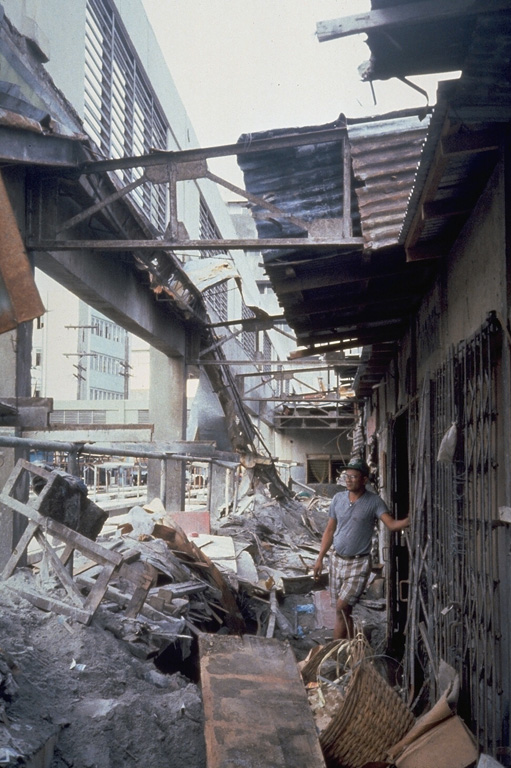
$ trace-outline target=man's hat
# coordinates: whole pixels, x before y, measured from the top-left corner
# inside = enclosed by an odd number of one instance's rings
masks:
[[[369,468],[366,462],[361,459],[355,458],[350,461],[345,469],[352,469],[360,471],[364,476],[369,476]]]

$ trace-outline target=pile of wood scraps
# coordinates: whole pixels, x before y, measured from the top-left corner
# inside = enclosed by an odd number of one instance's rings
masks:
[[[189,539],[180,527],[155,522],[154,512],[147,531],[132,538],[116,526],[93,540],[50,517],[63,511],[54,500],[62,498],[62,473],[46,470],[20,459],[0,496],[1,503],[27,519],[26,529],[2,574],[2,579],[31,602],[42,609],[65,615],[83,624],[89,624],[101,602],[123,612],[126,619],[134,619],[140,614],[150,621],[163,622],[179,633],[185,627],[200,634],[201,630],[215,631],[224,626],[231,632],[244,632],[245,624],[237,605],[233,589],[209,557]],[[51,571],[52,581],[39,578],[15,580],[13,574],[23,564],[29,544],[36,541],[42,552],[42,563],[36,570],[40,578],[45,569]],[[26,480],[35,476],[44,482],[40,495],[26,503],[15,498],[16,491]]]
[[[232,634],[253,633],[263,637],[296,635],[296,631],[284,614],[279,603],[286,594],[304,594],[326,584],[313,581],[312,568],[319,550],[319,531],[324,526],[320,519],[313,518],[304,504],[288,499],[281,502],[270,497],[265,487],[259,484],[252,488],[243,518],[236,514],[222,520],[212,533],[207,525],[200,534],[191,529],[186,533],[177,520],[187,527],[186,513],[169,514],[157,498],[143,507],[135,506],[125,516],[108,518],[99,507],[90,515],[76,512],[84,506],[87,491],[76,478],[20,460],[0,495],[0,502],[27,519],[27,527],[2,574],[9,585],[41,609],[62,614],[83,624],[89,624],[100,605],[110,613],[121,617],[138,647],[140,637],[144,638],[147,654],[155,651],[147,635],[198,635],[222,630]],[[37,480],[38,495],[32,493],[27,503],[19,501],[21,488],[28,478],[34,489]],[[27,580],[27,569],[23,568],[23,579],[15,577],[26,564],[29,545],[38,547],[38,553],[31,552],[31,578]]]

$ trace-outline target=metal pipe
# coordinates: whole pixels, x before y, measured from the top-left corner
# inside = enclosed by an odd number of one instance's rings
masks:
[[[140,458],[163,459],[169,458],[180,461],[198,461],[212,463],[221,466],[236,466],[241,462],[231,462],[211,457],[204,457],[178,454],[166,451],[139,450],[107,446],[94,443],[50,441],[46,440],[36,440],[29,438],[20,438],[9,436],[0,436],[0,447],[21,447],[36,450],[58,451],[71,454],[81,454],[117,456],[126,456]]]

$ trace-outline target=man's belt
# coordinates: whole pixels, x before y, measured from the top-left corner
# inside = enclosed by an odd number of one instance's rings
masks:
[[[354,560],[369,557],[370,553],[369,552],[364,554],[359,554],[351,556],[339,555],[334,549],[334,554],[339,558],[343,560]]]

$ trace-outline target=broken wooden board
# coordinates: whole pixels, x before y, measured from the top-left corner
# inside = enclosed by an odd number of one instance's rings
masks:
[[[250,768],[324,768],[325,764],[318,738],[312,713],[293,653],[287,645],[277,640],[246,635],[241,637],[218,635],[204,635],[199,638],[200,665],[205,717],[205,731],[207,762],[208,768],[226,768],[230,766],[242,766]]]
[[[220,590],[222,606],[226,613],[224,622],[231,632],[243,633],[246,629],[245,623],[230,587],[223,575],[207,555],[198,548],[193,542],[189,540],[184,531],[176,523],[173,528],[156,524],[154,528],[153,535],[163,539],[168,544],[171,551],[179,555],[182,562],[190,569],[199,568],[201,572],[201,577]]]

